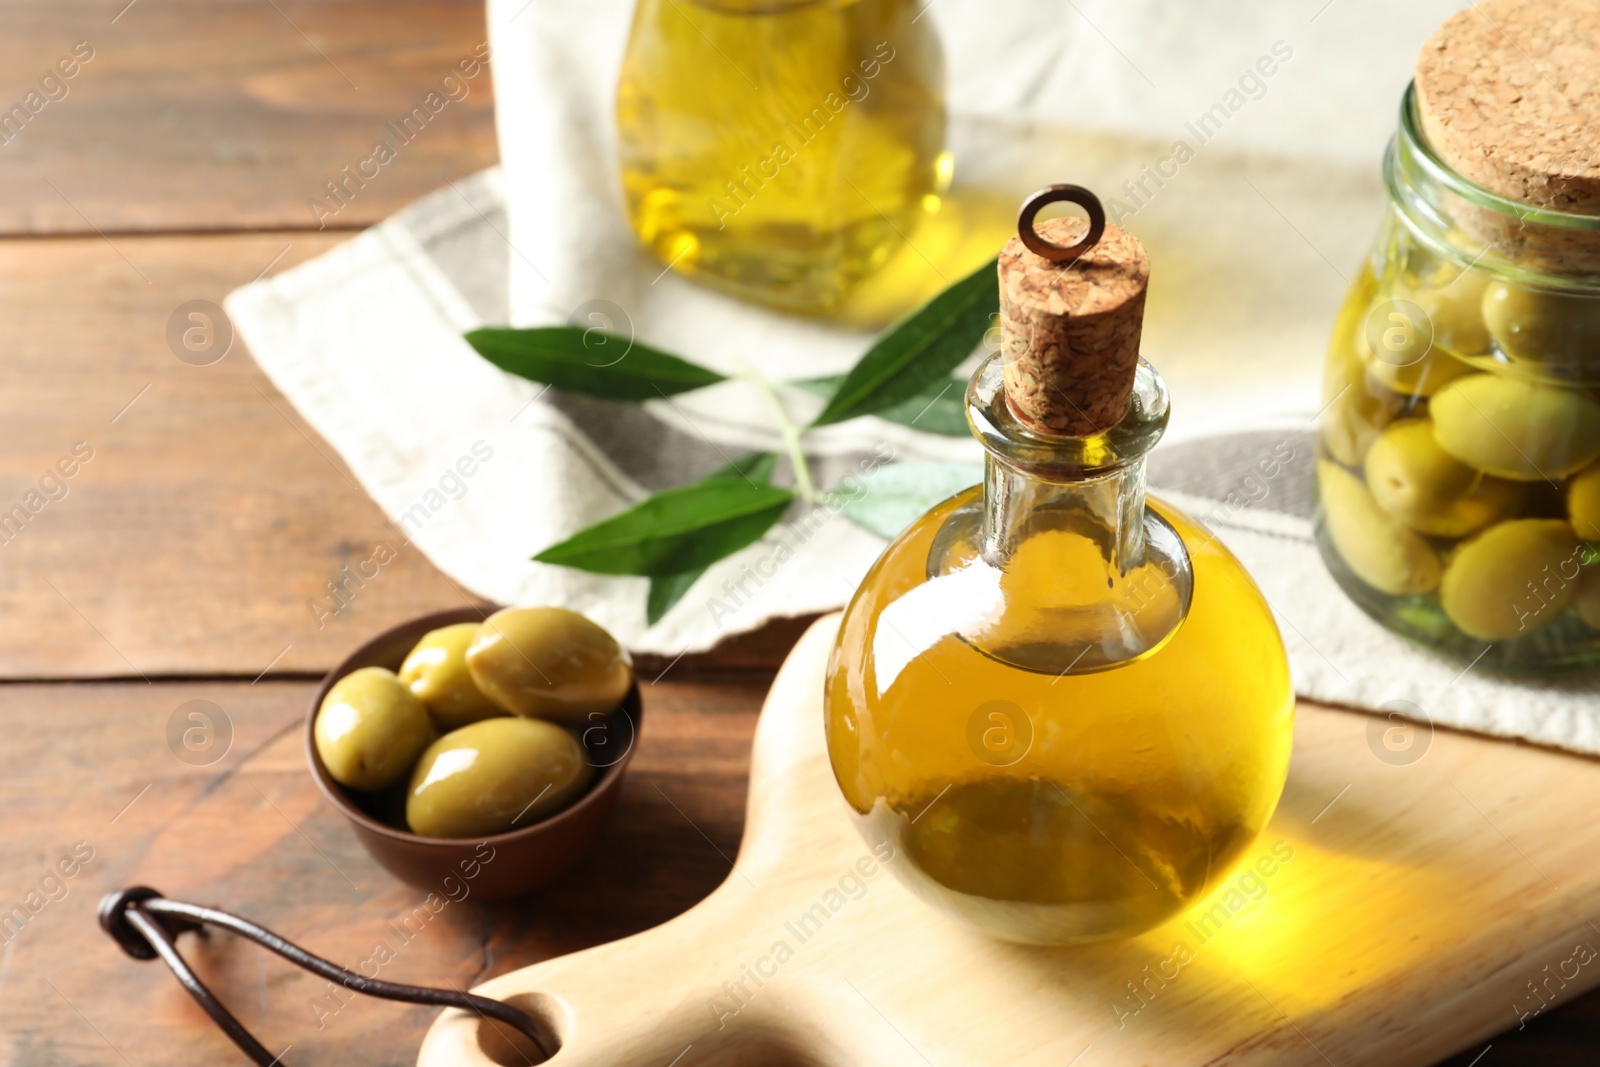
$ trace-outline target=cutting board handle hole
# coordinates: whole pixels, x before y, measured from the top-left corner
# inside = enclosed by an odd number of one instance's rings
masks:
[[[527,993],[504,998],[504,1002],[529,1014],[540,1024],[541,1048],[525,1035],[503,1022],[480,1016],[477,1028],[477,1040],[480,1051],[493,1063],[502,1067],[528,1067],[545,1062],[560,1050],[562,1043],[557,1023],[562,1017],[561,1009],[553,999],[541,993]]]

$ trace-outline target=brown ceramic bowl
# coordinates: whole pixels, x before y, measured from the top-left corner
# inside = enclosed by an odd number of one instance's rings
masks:
[[[305,723],[305,743],[311,773],[322,793],[350,823],[361,843],[380,864],[401,880],[422,889],[458,897],[464,884],[470,894],[484,900],[508,899],[535,891],[569,872],[599,840],[618,797],[622,778],[633,751],[642,710],[637,684],[604,724],[586,729],[582,742],[600,773],[588,791],[569,807],[538,823],[478,840],[423,837],[403,828],[405,785],[373,795],[347,790],[330,777],[319,756],[313,738],[314,719],[326,693],[340,678],[362,667],[379,666],[398,671],[410,649],[429,631],[451,624],[482,621],[499,608],[487,606],[439,612],[393,627],[362,645],[330,672],[314,696]]]

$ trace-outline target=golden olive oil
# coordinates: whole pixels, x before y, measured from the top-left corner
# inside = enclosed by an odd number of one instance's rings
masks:
[[[864,579],[846,615],[828,678],[826,722],[830,758],[838,781],[869,840],[890,840],[899,850],[897,873],[928,902],[1010,939],[1053,943],[1132,935],[1173,916],[1223,878],[1272,814],[1286,774],[1292,738],[1293,696],[1285,653],[1269,608],[1239,562],[1197,524],[1157,500],[1149,504],[1180,536],[1193,567],[1193,602],[1170,636],[1139,658],[1088,673],[1025,670],[984,653],[955,633],[920,632],[889,609],[927,581],[936,536],[954,512],[981,502],[983,490],[975,487],[935,508],[899,537]],[[1104,600],[1119,598],[1101,569],[1061,566],[1063,558],[1100,559],[1103,550],[1079,534],[1062,531],[1052,552],[1017,552],[1002,573],[999,604],[1056,600],[1090,609],[1085,573],[1099,573]]]
[[[641,241],[667,265],[737,295],[796,311],[829,310],[913,235],[919,218],[948,181],[951,161],[944,151],[943,61],[939,43],[921,2],[894,0],[639,0],[618,90],[617,115],[622,179],[630,220]]]

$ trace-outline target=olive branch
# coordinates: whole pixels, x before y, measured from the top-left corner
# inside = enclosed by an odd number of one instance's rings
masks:
[[[772,484],[778,456],[770,451],[747,455],[688,485],[664,490],[539,552],[532,559],[599,574],[649,577],[647,619],[652,624],[661,618],[711,565],[761,539],[797,501],[810,505],[826,499],[860,525],[883,536],[892,536],[912,518],[977,477],[968,465],[902,462],[890,466],[884,485],[893,491],[854,501],[815,487],[803,445],[807,430],[872,415],[931,433],[965,437],[964,382],[951,372],[975,350],[999,308],[992,260],[887,328],[848,373],[840,376],[774,383],[750,369],[728,376],[637,341],[578,326],[476,329],[464,336],[479,354],[506,372],[565,391],[618,402],[663,399],[737,378],[752,384],[772,411],[794,476],[793,488]],[[826,399],[822,412],[806,426],[795,426],[779,399],[777,388],[797,389]],[[615,342],[626,357],[599,366],[590,361],[594,344]]]

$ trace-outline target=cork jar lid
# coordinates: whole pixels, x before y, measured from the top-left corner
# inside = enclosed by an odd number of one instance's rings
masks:
[[[1019,234],[1007,243],[998,260],[1005,393],[1010,408],[1024,424],[1039,432],[1067,436],[1086,436],[1113,428],[1128,412],[1138,363],[1149,266],[1144,248],[1134,236],[1105,221],[1103,208],[1093,193],[1076,186],[1060,185],[1038,191],[1025,202],[1019,217]],[[1043,206],[1062,201],[1077,203],[1087,211],[1089,220],[1067,217],[1034,224]]]
[[[1592,0],[1488,0],[1449,18],[1423,48],[1416,68],[1415,89],[1423,130],[1441,158],[1461,174],[1505,198],[1564,212],[1600,215],[1600,4]]]

